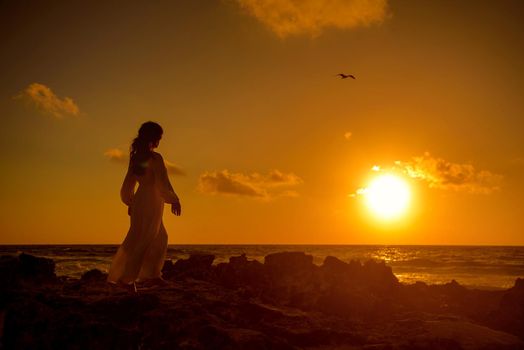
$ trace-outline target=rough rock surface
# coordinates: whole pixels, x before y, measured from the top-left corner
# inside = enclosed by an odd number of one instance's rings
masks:
[[[300,252],[284,252],[266,256],[264,263],[247,259],[245,255],[230,258],[229,262],[213,265],[214,256],[198,255],[173,262],[167,260],[162,273],[171,283],[158,287],[140,286],[136,295],[105,283],[107,276],[99,270],[88,271],[79,279],[56,278],[53,261],[23,254],[17,257],[0,257],[0,276],[6,283],[0,285],[0,348],[13,349],[310,349],[524,349],[524,280],[518,279],[514,287],[504,291],[488,291],[470,290],[453,281],[445,285],[431,286],[421,282],[408,286],[399,283],[389,267],[382,262],[343,262],[334,257],[327,257],[321,266],[313,265],[312,257]]]

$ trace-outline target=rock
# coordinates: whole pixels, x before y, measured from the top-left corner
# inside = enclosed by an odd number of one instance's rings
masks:
[[[164,262],[163,268],[162,269],[162,273],[164,278],[166,277],[165,274],[169,274],[172,272],[174,265],[172,260],[168,259],[167,258]]]
[[[193,254],[187,259],[179,259],[174,264],[170,263],[164,264],[162,271],[164,279],[171,279],[184,278],[188,277],[206,280],[212,278],[212,264],[215,258],[215,255],[203,254]]]
[[[268,283],[265,287],[263,293],[264,297],[274,303],[285,305],[307,308],[315,303],[314,301],[318,298],[318,289],[320,285],[319,270],[318,266],[313,264],[313,257],[302,252],[284,252],[271,254],[266,256],[264,262],[264,269],[266,273]]]
[[[335,257],[328,256],[325,259],[321,269],[327,281],[339,284],[343,283],[349,288],[371,288],[376,291],[390,291],[391,289],[399,286],[398,280],[392,271],[390,267],[385,265],[384,261],[377,262],[372,260],[367,261],[363,264],[357,261],[352,261],[348,264]]]
[[[44,284],[57,282],[57,278],[54,271],[55,267],[54,261],[50,259],[38,257],[23,253],[21,253],[18,257],[10,256],[2,256],[0,259],[0,277],[3,281],[2,285],[5,287],[12,286],[22,283]]]
[[[356,261],[351,261],[349,264],[342,261],[335,257],[327,256],[320,268],[324,280],[329,289],[334,284],[338,285],[343,284],[352,287],[361,283],[362,277],[362,266],[360,262]]]
[[[359,262],[353,261],[349,264],[346,263],[335,257],[331,256],[327,256],[324,260],[322,267],[324,271],[336,275],[341,275],[349,273],[356,270],[362,266]]]
[[[46,259],[31,257],[0,257],[0,275],[8,281],[18,281],[15,287],[0,288],[0,325],[3,321],[0,347],[8,349],[60,348],[187,349],[433,349],[524,349],[524,280],[518,279],[513,288],[505,291],[478,291],[468,289],[453,281],[445,285],[400,284],[387,265],[375,261],[346,263],[334,257],[327,257],[321,266],[314,266],[312,256],[299,252],[285,252],[267,255],[263,264],[244,255],[231,257],[228,262],[213,266],[213,255],[193,255],[186,259],[164,262],[163,273],[165,278],[175,279],[177,283],[148,288],[139,284],[138,295],[108,287],[105,274],[98,270],[87,271],[80,279],[56,280],[52,264]],[[56,281],[43,287],[34,281]]]
[[[160,301],[158,296],[150,294],[131,294],[127,295],[109,296],[99,300],[89,303],[90,312],[97,314],[115,324],[126,326],[136,324],[139,320],[142,314],[159,306]]]
[[[378,291],[389,292],[393,289],[399,286],[400,284],[397,278],[393,273],[391,267],[387,266],[384,261],[379,261],[369,260],[363,264],[363,268],[362,275],[363,278],[360,282],[368,286],[373,288]]]
[[[249,262],[248,261],[248,260],[245,253],[244,253],[239,256],[231,256],[229,259],[229,263],[233,265],[243,265]]]
[[[266,268],[276,270],[282,273],[293,273],[306,270],[310,270],[313,266],[313,256],[305,254],[304,252],[282,252],[280,253],[276,253],[270,254],[265,257],[264,264]]]
[[[25,280],[29,280],[40,283],[52,282],[56,282],[56,275],[54,271],[55,267],[55,264],[53,260],[45,258],[37,257],[27,254],[23,253],[19,255],[19,266],[20,276]]]
[[[15,283],[15,282],[21,278],[18,266],[19,266],[19,259],[15,256],[11,256],[5,255],[0,257],[0,279],[4,282],[0,286],[4,288]]]
[[[98,269],[93,269],[84,273],[81,277],[81,282],[87,283],[100,282],[106,282],[108,274],[103,272]]]
[[[427,333],[418,341],[422,342],[422,339],[427,339],[435,344],[438,343],[445,344],[446,342],[459,344],[458,349],[524,349],[524,342],[516,336],[506,333],[498,331],[466,321],[426,321],[425,326]]]
[[[268,278],[263,264],[255,260],[248,260],[244,253],[243,255],[229,258],[229,263],[221,263],[216,266],[215,273],[217,282],[229,288],[241,288],[249,290],[255,294],[259,294],[268,283]],[[245,295],[252,295],[251,292]]]
[[[497,309],[490,313],[490,316],[487,323],[497,329],[501,329],[516,335],[524,339],[524,279],[519,278],[515,281],[515,285],[511,288],[503,293]]]
[[[108,349],[112,348],[123,349],[136,349],[140,338],[137,331],[120,326],[112,322],[108,322],[106,314],[111,309],[89,309],[85,303],[78,300],[74,303],[56,303],[50,304],[45,300],[38,301],[30,298],[19,300],[8,308],[5,320],[4,335],[2,342],[6,349]],[[94,311],[101,311],[100,315],[93,314]],[[128,305],[132,309],[133,305]]]

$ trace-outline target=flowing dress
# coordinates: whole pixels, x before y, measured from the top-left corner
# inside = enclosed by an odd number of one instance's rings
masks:
[[[138,176],[134,174],[129,167],[120,192],[121,200],[129,206],[130,220],[130,228],[124,241],[113,258],[108,276],[108,282],[131,284],[137,280],[144,280],[161,277],[161,273],[167,249],[167,233],[162,221],[164,203],[173,203],[178,202],[178,198],[170,183],[164,162],[160,154],[153,152],[147,163],[145,174]],[[137,181],[139,185],[135,194],[135,188]]]

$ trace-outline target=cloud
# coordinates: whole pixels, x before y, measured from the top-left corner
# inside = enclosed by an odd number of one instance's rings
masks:
[[[510,159],[510,163],[513,165],[521,166],[524,165],[524,157],[518,157]]]
[[[221,194],[243,196],[269,200],[278,197],[294,197],[298,196],[298,192],[282,188],[296,186],[303,182],[301,178],[292,173],[284,173],[278,170],[273,170],[266,174],[254,173],[250,174],[234,173],[227,170],[221,170],[223,171],[206,172],[202,174],[199,179],[198,189],[201,193],[208,194]]]
[[[165,165],[167,169],[167,172],[172,175],[185,176],[186,174],[186,172],[181,168],[175,164],[167,160],[164,160]]]
[[[441,158],[432,157],[430,153],[426,152],[423,156],[414,157],[409,161],[405,162],[401,161],[396,161],[394,166],[412,178],[421,180],[427,183],[430,188],[434,188],[480,194],[489,194],[500,189],[503,176],[491,172],[486,170],[477,170],[472,164],[466,163],[453,163]]]
[[[344,137],[346,140],[350,140],[353,134],[351,133],[353,132],[348,132],[350,131],[344,133]]]
[[[441,158],[433,157],[430,153],[426,152],[421,156],[412,157],[410,161],[395,161],[393,166],[388,168],[375,165],[370,170],[374,172],[391,173],[399,173],[411,178],[421,181],[427,184],[429,188],[433,188],[473,194],[490,194],[500,189],[503,176],[486,170],[477,170],[472,164],[466,163],[453,163]],[[353,197],[366,194],[368,189],[364,187],[357,190],[348,196]]]
[[[387,0],[262,0],[237,0],[240,6],[248,13],[265,25],[277,35],[282,38],[292,35],[298,35],[305,34],[314,37],[319,36],[325,28],[329,27],[343,29],[348,29],[380,23],[388,16]]]
[[[128,164],[129,160],[129,155],[118,148],[112,148],[104,151],[104,156],[108,158],[111,161],[124,164]],[[175,164],[167,160],[164,160],[165,165],[168,173],[172,175],[181,176],[185,176],[186,172],[181,168]]]
[[[121,150],[117,148],[111,148],[113,149],[109,149],[103,154],[112,161],[126,163],[128,162],[128,156]]]
[[[14,98],[19,98],[24,99],[35,105],[36,108],[43,113],[51,116],[55,118],[60,119],[70,116],[78,116],[80,112],[79,108],[72,98],[68,97],[60,98],[48,87],[39,83],[32,83]]]

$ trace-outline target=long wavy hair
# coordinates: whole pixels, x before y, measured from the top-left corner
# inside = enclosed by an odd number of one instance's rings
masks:
[[[149,121],[142,124],[138,131],[138,135],[132,142],[130,150],[130,167],[133,173],[139,176],[145,174],[145,172],[149,158],[152,156],[152,152],[150,148],[150,143],[156,144],[161,139],[163,132],[162,128],[159,124]]]

